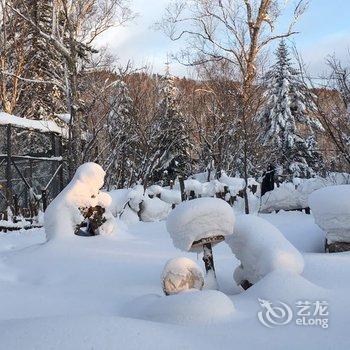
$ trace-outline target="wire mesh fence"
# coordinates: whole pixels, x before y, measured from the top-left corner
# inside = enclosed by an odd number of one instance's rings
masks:
[[[50,202],[63,188],[63,170],[62,147],[61,136],[51,132],[41,132],[14,126],[15,125],[0,125],[0,212],[2,215],[2,219],[8,219],[9,208],[15,217],[33,218],[38,214],[39,210],[44,210]]]

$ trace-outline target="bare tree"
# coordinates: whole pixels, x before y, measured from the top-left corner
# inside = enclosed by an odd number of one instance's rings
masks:
[[[275,32],[275,25],[286,2],[281,0],[261,0],[257,1],[249,0],[202,0],[190,2],[182,0],[173,3],[167,8],[165,18],[157,25],[173,40],[185,39],[189,45],[176,58],[186,65],[199,65],[209,62],[227,61],[232,65],[234,74],[231,78],[238,83],[236,96],[239,107],[238,116],[240,120],[243,145],[243,173],[246,183],[244,191],[245,197],[245,212],[249,213],[249,207],[247,193],[248,172],[251,140],[255,137],[250,133],[254,129],[251,124],[252,118],[257,109],[254,99],[257,92],[256,81],[259,74],[259,68],[264,50],[274,40],[288,37],[294,34],[293,27],[306,8],[307,1],[299,1],[295,8],[293,17],[287,30],[282,33]]]

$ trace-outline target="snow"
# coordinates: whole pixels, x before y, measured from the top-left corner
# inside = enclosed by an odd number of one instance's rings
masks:
[[[293,187],[285,185],[277,188],[264,194],[261,199],[261,207],[260,212],[265,213],[271,212],[277,210],[293,210],[303,208],[305,208],[302,203],[301,197],[301,193],[294,189],[293,183],[292,185]]]
[[[229,245],[236,258],[240,260],[241,264],[234,272],[234,279],[238,285],[246,280],[254,284],[269,273],[278,269],[282,269],[301,274],[304,267],[303,257],[299,252],[288,240],[284,238],[281,232],[269,222],[261,218],[254,215],[238,215],[233,233],[225,238],[225,242]]]
[[[177,190],[173,189],[172,190],[164,188],[163,188],[161,192],[161,200],[162,200],[167,203],[172,204],[177,204],[181,203],[181,192]]]
[[[193,289],[202,290],[204,283],[204,277],[203,273],[201,269],[193,260],[183,257],[179,258],[174,258],[168,261],[165,266],[162,273],[161,278],[163,289],[166,295],[170,295],[179,293],[186,290]]]
[[[116,223],[115,219],[108,209],[112,202],[110,195],[99,191],[104,182],[105,171],[97,164],[93,163],[85,163],[78,168],[72,180],[66,187],[50,204],[45,212],[44,221],[45,219],[45,230],[48,240],[60,238],[78,238],[74,233],[75,228],[85,220],[79,208],[85,208],[94,207],[98,205],[107,210],[103,214],[106,221],[99,229],[101,234],[112,234],[115,229]]]
[[[141,219],[146,222],[153,221],[160,221],[166,219],[166,218],[171,210],[171,205],[167,203],[166,203],[157,197],[151,198],[147,196],[145,196],[142,203]]]
[[[116,217],[122,212],[126,205],[129,199],[129,195],[130,189],[115,189],[117,190],[112,190],[108,192],[108,193],[112,200],[109,209],[114,216]]]
[[[221,182],[225,184],[231,188],[233,188],[235,193],[237,193],[242,190],[245,186],[245,181],[243,178],[231,177],[227,176],[224,172],[220,178],[220,182]]]
[[[328,242],[350,242],[350,185],[340,185],[338,186],[329,186],[318,190],[312,193],[309,198],[309,204],[315,218],[315,222],[327,233],[327,238]]]
[[[165,222],[147,223],[139,222],[129,227],[127,232],[120,228],[116,236],[98,236],[73,240],[62,240],[61,244],[45,244],[45,229],[39,229],[17,232],[0,233],[0,348],[13,350],[112,349],[138,350],[143,349],[230,349],[234,347],[254,350],[263,347],[267,349],[332,349],[347,350],[349,346],[348,319],[350,284],[350,253],[328,254],[313,251],[319,234],[319,244],[323,245],[323,238],[311,215],[281,211],[277,214],[264,214],[263,218],[278,226],[283,235],[299,244],[298,249],[303,252],[305,267],[302,275],[282,270],[274,270],[244,292],[235,286],[231,273],[239,263],[226,243],[215,247],[215,265],[220,291],[207,291],[183,293],[172,296],[162,296],[162,289],[159,276],[167,260],[180,256],[166,231]],[[258,322],[257,313],[262,310],[257,298],[270,300],[274,305],[280,301],[286,302],[296,311],[295,302],[299,300],[327,300],[329,304],[329,328],[298,326],[294,323],[270,329]],[[196,253],[180,253],[196,262]]]
[[[42,132],[53,132],[68,138],[68,133],[66,129],[59,127],[54,121],[48,120],[36,120],[23,118],[8,114],[4,112],[0,112],[0,125],[12,125],[16,127],[39,131]]]
[[[195,194],[197,196],[202,194],[202,183],[197,180],[193,179],[189,179],[184,181],[185,192],[189,195],[192,190]]]
[[[203,238],[213,237],[219,235],[227,236],[232,233],[234,225],[235,219],[233,211],[229,204],[221,199],[213,198],[200,198],[181,203],[169,214],[166,225],[174,244],[174,246],[183,251],[189,251],[193,242]]]
[[[229,320],[234,314],[235,310],[232,301],[222,292],[209,290],[201,291],[190,290],[179,294],[167,296],[147,295],[132,301],[126,308],[123,314],[124,316],[143,319],[151,321],[185,325],[192,324],[214,324]]]

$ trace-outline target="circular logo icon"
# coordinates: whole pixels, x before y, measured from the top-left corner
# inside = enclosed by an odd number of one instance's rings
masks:
[[[268,328],[272,328],[276,326],[280,326],[285,325],[291,322],[293,315],[292,309],[285,303],[279,301],[277,306],[272,304],[269,300],[259,299],[258,300],[263,310],[258,312],[258,318],[261,323]]]

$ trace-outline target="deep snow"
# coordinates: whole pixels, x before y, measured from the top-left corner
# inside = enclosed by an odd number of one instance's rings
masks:
[[[155,223],[137,223],[127,228],[119,227],[117,236],[80,237],[76,240],[55,240],[45,245],[45,234],[43,228],[17,233],[0,234],[0,349],[139,349],[231,349],[235,348],[254,349],[348,349],[350,341],[348,329],[350,302],[348,296],[350,292],[350,253],[321,254],[325,234],[314,224],[312,215],[281,212],[262,216],[277,227],[304,255],[305,267],[302,275],[277,271],[270,273],[245,292],[236,286],[233,280],[233,272],[239,263],[225,243],[221,243],[214,247],[216,270],[221,292],[207,291],[167,297],[163,295],[160,278],[165,263],[171,258],[183,256],[193,259],[203,268],[202,261],[193,253],[184,253],[174,248],[163,222]],[[257,298],[269,300],[273,303],[282,301],[292,306],[299,300],[326,300],[329,304],[329,329],[313,326],[298,326],[292,323],[271,329],[259,323],[257,313],[262,309]]]

